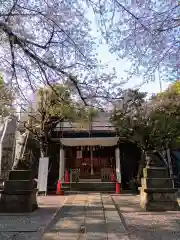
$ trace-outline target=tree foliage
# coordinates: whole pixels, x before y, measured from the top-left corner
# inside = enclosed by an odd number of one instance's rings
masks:
[[[139,145],[143,148],[145,148],[145,144],[146,140],[145,141],[146,136],[145,135],[148,131],[144,132],[144,128],[146,127],[145,120],[145,115],[141,114],[144,109],[146,93],[140,92],[137,90],[128,89],[128,90],[124,92],[124,95],[121,100],[116,105],[112,113],[112,115],[111,119],[114,125],[115,125],[120,136],[121,137],[129,139],[139,143]]]
[[[71,120],[75,115],[76,117],[75,106],[71,98],[69,90],[65,86],[58,84],[54,84],[56,85],[40,87],[37,91],[34,97],[34,101],[29,108],[29,116],[28,120],[24,123],[26,128],[32,133],[33,133],[36,138],[40,143],[41,147],[41,155],[45,155],[47,152],[47,147],[51,137],[51,133],[58,123],[63,121],[65,119]]]
[[[156,107],[155,108],[152,112],[152,119],[155,123],[155,127],[156,131],[154,134],[156,138],[154,139],[155,143],[154,144],[162,143],[160,144],[166,146],[168,146],[177,141],[177,139],[180,135],[180,86],[180,82],[178,81],[177,81],[171,85],[168,89],[161,94],[156,95],[158,96],[154,99]]]
[[[110,47],[110,51],[117,54],[121,58],[128,58],[132,64],[130,72],[130,75],[143,75],[145,81],[154,80],[155,76],[155,72],[160,71],[163,76],[166,80],[166,75],[168,75],[168,81],[171,77],[173,80],[178,78],[180,73],[179,71],[180,67],[180,42],[179,38],[180,30],[180,18],[179,14],[180,10],[180,6],[179,1],[173,0],[148,0],[135,1],[115,0],[94,0],[89,2],[98,18],[98,22],[103,35]]]
[[[68,89],[66,85],[56,84],[49,86],[47,85],[38,89],[34,97],[34,102],[32,101],[29,107],[29,116],[24,123],[24,126],[33,134],[35,138],[39,141],[41,149],[41,155],[44,156],[47,154],[48,144],[51,140],[51,134],[53,130],[54,130],[58,123],[60,123],[60,127],[62,122],[67,121],[70,123],[76,123],[75,125],[77,129],[83,125],[89,126],[90,118],[96,115],[97,111],[93,108],[88,108],[81,104],[80,104],[74,100],[69,89]]]
[[[71,118],[73,114],[72,113],[74,109],[74,108],[70,94],[70,93],[66,87],[62,85],[56,84],[52,86],[50,86],[42,87],[38,89],[36,96],[35,103],[35,109],[42,115],[46,115],[42,118],[47,122],[49,118],[54,117],[59,117],[60,120],[66,118]]]
[[[180,82],[178,81],[173,84],[163,93],[158,95],[147,101],[146,102],[142,93],[140,98],[138,97],[140,93],[137,91],[134,92],[135,95],[133,99],[131,96],[131,104],[128,108],[128,103],[122,108],[116,109],[113,115],[112,119],[115,124],[119,130],[120,136],[130,138],[138,143],[145,150],[152,149],[161,150],[167,148],[170,146],[173,140],[177,139],[180,133]],[[125,113],[125,109],[129,109],[129,111]]]

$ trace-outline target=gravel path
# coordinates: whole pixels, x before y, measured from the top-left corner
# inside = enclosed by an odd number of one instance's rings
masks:
[[[113,197],[115,201],[118,205],[123,217],[125,222],[125,226],[128,231],[130,240],[180,240],[180,212],[176,211],[177,212],[163,212],[159,213],[153,212],[154,213],[148,212],[141,212],[139,205],[139,196],[127,195],[122,195],[120,196],[115,196]]]
[[[133,213],[133,215],[129,213],[124,213],[123,215],[125,219],[130,235],[130,239],[133,240],[179,240],[180,238],[180,214],[174,213],[169,212],[169,213],[160,214],[144,213]]]

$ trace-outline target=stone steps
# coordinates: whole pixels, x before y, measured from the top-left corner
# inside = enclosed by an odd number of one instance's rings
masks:
[[[94,183],[99,182],[97,183],[101,182],[101,179],[79,179],[79,182],[85,182],[87,183],[92,182],[96,182]]]
[[[113,182],[79,182],[77,183],[62,183],[62,189],[65,191],[75,191],[82,192],[80,191],[87,192],[105,192],[110,193],[115,192],[115,183]]]

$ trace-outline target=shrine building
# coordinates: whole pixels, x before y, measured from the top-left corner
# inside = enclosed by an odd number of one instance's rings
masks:
[[[51,143],[49,147],[49,163],[48,186],[48,190],[55,190],[56,185],[58,178],[66,187],[71,185],[71,189],[80,186],[88,186],[88,184],[93,183],[93,188],[99,187],[99,191],[106,185],[114,192],[114,183],[112,175],[117,176],[117,179],[123,189],[130,189],[130,181],[137,176],[139,162],[141,153],[139,148],[133,143],[129,141],[118,138],[115,127],[110,122],[106,113],[101,113],[97,118],[96,116],[88,126],[78,126],[80,124],[65,122],[58,124],[52,135]],[[65,184],[65,173],[68,172],[70,184]]]

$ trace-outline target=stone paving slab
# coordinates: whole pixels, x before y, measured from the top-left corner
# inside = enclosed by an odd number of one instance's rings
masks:
[[[85,219],[86,235],[83,237],[87,240],[107,240],[106,224],[105,220],[104,213],[101,196],[98,192],[97,194],[89,194],[88,197],[88,201],[86,209],[86,219]]]
[[[124,226],[119,214],[114,204],[110,195],[103,195],[102,198],[105,214],[106,223],[107,229],[108,240],[120,239],[129,240],[128,234],[125,227]]]
[[[73,203],[64,204],[64,212],[59,211],[59,213],[53,222],[50,229],[43,236],[42,240],[59,240],[57,239],[66,240],[129,240],[127,232],[123,225],[120,217],[118,213],[110,196],[106,194],[101,195],[100,193],[91,193],[87,194],[78,194]],[[83,232],[82,233],[81,228],[84,228]]]
[[[62,215],[61,211],[53,222],[51,228],[47,231],[44,234],[42,240],[60,240],[58,239],[65,240],[67,239],[72,240],[77,239],[80,234],[80,228],[83,223],[84,225],[84,205],[86,204],[87,194],[85,195],[77,195],[75,198],[73,203],[69,204],[65,203],[66,204],[63,206],[68,206],[67,210],[64,215]]]
[[[117,195],[113,194],[111,195],[115,202],[119,205],[121,213],[126,212],[132,212],[130,213],[137,212],[142,212],[140,208],[140,196],[138,195],[127,194]]]

